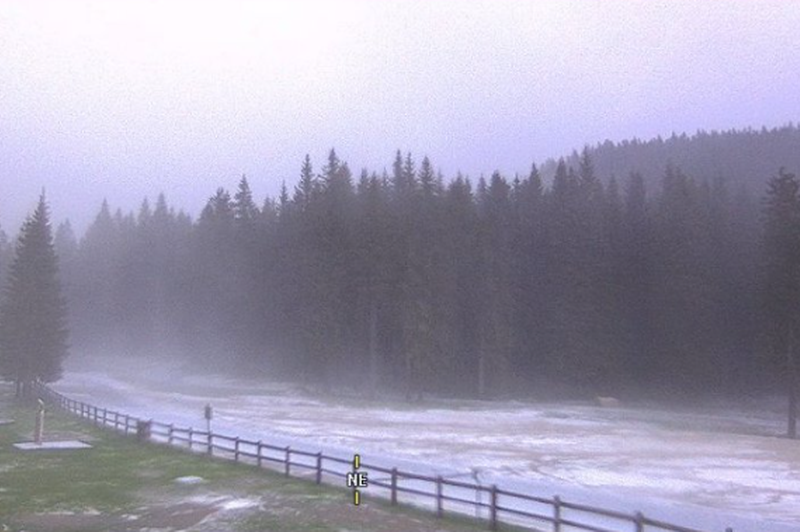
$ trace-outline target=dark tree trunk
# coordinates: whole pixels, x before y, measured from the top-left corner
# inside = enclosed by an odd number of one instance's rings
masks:
[[[788,391],[788,413],[787,436],[792,439],[797,439],[797,409],[798,403],[797,384],[797,374],[796,363],[794,353],[794,342],[793,333],[790,331],[787,349],[787,381]]]
[[[374,399],[377,393],[378,381],[378,348],[377,325],[377,306],[373,300],[370,308],[369,329],[369,378],[370,390],[369,388],[370,397]]]
[[[486,396],[486,358],[485,353],[483,345],[479,354],[478,363],[478,372],[477,393],[479,399],[484,399]]]

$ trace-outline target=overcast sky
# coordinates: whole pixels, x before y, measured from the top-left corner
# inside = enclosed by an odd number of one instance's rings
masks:
[[[363,166],[379,171],[390,166],[397,147],[420,158],[427,153],[448,178],[459,170],[474,177],[499,169],[507,175],[527,171],[531,162],[565,154],[587,143],[710,129],[777,126],[800,118],[800,1],[489,1],[209,2],[0,0],[0,226],[13,235],[45,186],[56,222],[68,217],[80,231],[94,217],[103,198],[127,211],[163,191],[171,203],[196,215],[217,186],[234,188],[240,176],[246,173],[259,200],[277,193],[282,180],[294,186],[304,154],[309,152],[318,170],[332,146],[357,174]]]

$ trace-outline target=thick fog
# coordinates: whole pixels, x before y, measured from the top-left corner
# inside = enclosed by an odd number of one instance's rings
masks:
[[[204,405],[215,403],[214,426],[224,434],[347,457],[357,452],[378,464],[584,502],[711,530],[788,531],[800,520],[800,455],[796,444],[798,391],[793,345],[800,321],[800,125],[800,1],[610,1],[68,2],[37,1],[0,3],[0,304],[0,374],[22,397],[38,379],[74,399],[165,423],[202,428]]]
[[[506,175],[527,172],[531,162],[564,155],[586,143],[736,127],[778,126],[797,118],[796,94],[800,92],[799,2],[413,2],[131,2],[4,2],[0,8],[0,227],[15,233],[43,186],[47,188],[57,222],[69,217],[79,233],[91,222],[103,198],[127,211],[163,191],[172,204],[196,214],[217,185],[231,186],[246,173],[258,198],[277,195],[282,180],[293,185],[305,153],[321,161],[332,147],[357,170],[364,166],[381,171],[397,149],[428,155],[447,177],[460,171],[475,178],[498,169]]]

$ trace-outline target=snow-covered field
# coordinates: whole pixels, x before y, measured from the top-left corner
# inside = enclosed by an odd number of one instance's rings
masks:
[[[773,436],[782,432],[783,413],[775,408],[745,409],[710,407],[672,411],[651,407],[600,408],[586,403],[526,403],[518,402],[436,401],[419,405],[380,403],[378,407],[348,399],[327,399],[307,393],[292,385],[181,374],[177,367],[170,370],[138,360],[129,364],[118,362],[79,367],[76,362],[53,388],[74,398],[137,416],[204,429],[203,406],[211,402],[215,410],[213,429],[218,432],[311,451],[321,450],[347,458],[359,452],[364,462],[473,481],[475,472],[479,481],[546,497],[558,494],[566,500],[630,512],[640,510],[650,517],[711,531],[732,527],[735,532],[800,531],[800,443]]]

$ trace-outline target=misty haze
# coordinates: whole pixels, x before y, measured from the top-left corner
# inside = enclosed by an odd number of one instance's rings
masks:
[[[800,1],[749,2],[301,1],[290,2],[5,2],[0,7],[0,525],[3,530],[459,530],[785,532],[800,530],[800,444],[797,436],[800,324],[800,54]]]

